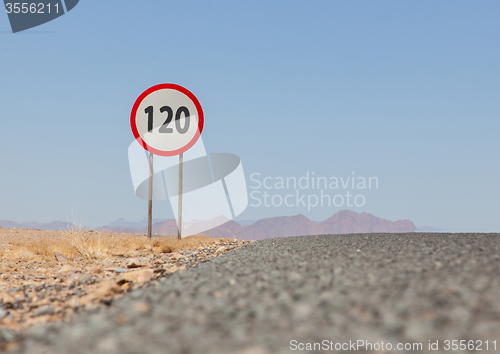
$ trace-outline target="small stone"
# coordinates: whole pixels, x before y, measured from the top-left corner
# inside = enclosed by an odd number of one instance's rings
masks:
[[[119,268],[117,269],[113,269],[114,272],[118,274],[124,273],[130,270],[126,268]]]
[[[224,246],[222,246],[218,248],[215,252],[217,253],[222,252],[226,250],[226,247]]]
[[[142,267],[143,264],[142,263],[138,258],[131,258],[127,259],[122,262],[122,266],[126,268],[137,268]]]
[[[83,274],[74,274],[69,277],[65,282],[68,286],[75,284],[75,285],[81,282],[83,282],[91,278],[89,274],[81,273]]]
[[[154,270],[150,269],[143,269],[145,270],[140,270],[128,272],[121,275],[118,279],[118,281],[119,281],[123,280],[132,282],[136,284],[141,284],[152,279],[154,276]]]
[[[74,269],[71,265],[67,264],[66,264],[57,272],[61,274],[66,274],[70,272],[74,271]]]
[[[39,283],[34,281],[25,281],[24,283],[23,281],[23,286],[30,287],[35,287],[39,285]]]
[[[22,290],[21,289],[17,287],[15,287],[11,288],[11,289],[7,291],[7,295],[8,294],[15,292]]]
[[[166,271],[169,273],[174,273],[178,271],[182,271],[187,269],[185,265],[181,266],[171,266],[166,268]]]
[[[66,257],[60,253],[58,252],[54,252],[54,255],[57,261],[62,262],[67,261]]]
[[[3,318],[2,322],[7,325],[11,325],[15,323],[15,320],[13,316],[11,315],[9,315]]]
[[[103,281],[95,291],[95,292],[91,294],[88,298],[89,300],[97,298],[103,298],[117,294],[122,293],[124,289],[122,289],[119,285],[118,286],[114,280],[110,279],[110,280]],[[83,302],[88,299],[82,299]]]
[[[150,311],[151,309],[149,305],[147,303],[143,302],[138,302],[140,303],[136,303],[133,307],[133,310],[137,312],[140,312],[145,313]]]
[[[111,267],[113,264],[112,260],[108,258],[105,258],[101,263],[103,267]]]
[[[72,308],[78,308],[80,305],[78,299],[79,298],[73,297],[67,301],[67,305],[71,307]]]
[[[174,253],[170,255],[171,259],[178,260],[186,258],[187,257],[179,253]]]
[[[55,309],[49,306],[45,306],[47,307],[41,307],[36,310],[33,314],[32,317],[35,317],[47,315],[51,315],[55,313]]]
[[[25,301],[26,298],[23,292],[19,292],[15,294],[14,293],[14,298],[16,302],[21,302]]]
[[[7,311],[6,311],[2,308],[0,308],[0,319],[1,319],[9,314],[8,313]]]

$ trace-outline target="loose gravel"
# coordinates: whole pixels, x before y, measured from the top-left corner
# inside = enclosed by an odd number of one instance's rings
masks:
[[[54,323],[32,327],[13,351],[20,353],[212,353],[221,354],[228,353],[260,354],[306,352],[322,352],[318,350],[292,350],[294,345],[327,341],[332,349],[338,343],[361,340],[373,344],[422,343],[422,350],[392,351],[397,352],[428,352],[429,341],[440,344],[437,352],[457,352],[445,349],[446,340],[483,341],[482,352],[493,352],[493,340],[500,348],[500,234],[448,234],[410,233],[406,234],[365,234],[309,236],[268,239],[255,242],[160,281],[159,285],[135,290],[105,308],[80,314],[70,323]],[[373,352],[369,349],[358,347],[356,353]],[[10,336],[4,330],[0,336]],[[489,350],[483,345],[489,340]]]

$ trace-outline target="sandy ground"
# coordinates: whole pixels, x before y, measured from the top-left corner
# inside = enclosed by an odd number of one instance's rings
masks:
[[[169,277],[173,273],[184,270],[208,259],[239,247],[249,241],[216,239],[200,236],[189,237],[179,241],[174,237],[155,237],[149,241],[145,235],[140,235],[88,232],[4,229],[0,228],[0,330],[7,330],[13,333],[22,331],[34,325],[57,321],[70,321],[75,313],[101,306],[106,306],[132,289],[155,285],[159,278]]]

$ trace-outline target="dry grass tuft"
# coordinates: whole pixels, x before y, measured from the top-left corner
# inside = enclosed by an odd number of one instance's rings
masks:
[[[88,234],[78,234],[69,239],[69,243],[71,244],[73,250],[81,256],[85,258],[92,259],[96,259],[105,258],[115,246],[113,240],[109,238],[105,238],[100,236],[95,237]]]
[[[62,254],[70,260],[82,257],[88,259],[101,259],[110,256],[135,256],[146,252],[163,253],[178,252],[211,244],[219,240],[201,235],[197,235],[184,238],[180,240],[173,236],[154,237],[150,240],[146,236],[140,235],[105,233],[77,232],[73,231],[61,231],[49,236],[39,237],[32,239],[26,239],[20,238],[14,242],[10,242],[11,247],[8,253],[9,258],[17,258],[28,259],[28,255],[54,259],[54,252],[58,252]]]

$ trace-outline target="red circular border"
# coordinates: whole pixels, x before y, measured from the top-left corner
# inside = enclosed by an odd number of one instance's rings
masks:
[[[188,150],[196,143],[202,132],[204,124],[204,117],[202,108],[196,97],[187,89],[179,85],[165,83],[167,84],[159,84],[151,87],[142,93],[135,102],[131,114],[131,127],[135,138],[144,149],[154,154],[162,156],[176,156]],[[195,105],[198,112],[198,128],[197,132],[190,142],[181,148],[171,151],[164,151],[156,149],[148,145],[141,137],[136,126],[136,116],[138,108],[142,101],[150,94],[161,89],[172,89],[180,92],[188,96]]]

